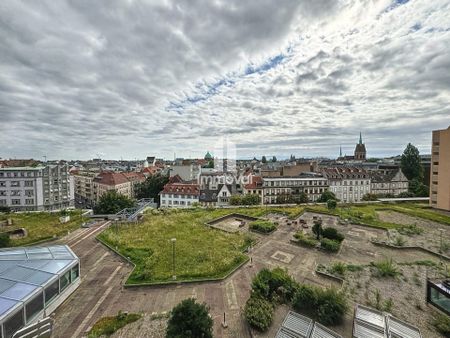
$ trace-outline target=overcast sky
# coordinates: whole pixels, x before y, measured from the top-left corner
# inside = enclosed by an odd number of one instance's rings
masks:
[[[166,158],[203,156],[224,135],[237,145],[238,157],[269,156],[337,156],[341,144],[344,153],[351,154],[362,130],[369,156],[399,154],[408,142],[413,142],[424,153],[430,153],[431,130],[447,128],[450,124],[450,0],[314,0],[256,0],[122,1],[62,0],[37,1],[1,0],[0,8],[0,157],[87,159],[92,157],[133,159],[153,155]]]

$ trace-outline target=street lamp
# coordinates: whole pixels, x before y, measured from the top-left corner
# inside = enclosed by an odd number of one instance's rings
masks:
[[[172,278],[174,280],[176,280],[175,269],[175,248],[176,238],[172,238],[171,240],[172,244],[172,271],[173,273]]]

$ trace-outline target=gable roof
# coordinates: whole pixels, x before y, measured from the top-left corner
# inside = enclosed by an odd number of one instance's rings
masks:
[[[192,195],[197,196],[200,194],[199,187],[197,184],[174,183],[169,183],[164,186],[164,187],[160,194],[165,193],[171,194],[186,195]]]
[[[94,182],[105,185],[108,185],[113,186],[128,183],[129,181],[126,176],[122,173],[110,172],[103,172],[98,175],[98,176],[94,178]]]

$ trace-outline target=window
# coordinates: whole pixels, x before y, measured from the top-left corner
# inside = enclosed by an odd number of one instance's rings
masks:
[[[66,289],[70,283],[70,278],[71,272],[70,270],[65,273],[65,274],[60,277],[60,289],[61,293],[64,289]]]
[[[4,181],[0,181],[0,187],[6,187],[6,182]]]
[[[29,205],[33,205],[34,203],[34,199],[26,199],[25,202],[25,204]]]
[[[71,282],[73,283],[79,276],[79,266],[78,264],[72,268],[71,271]]]
[[[45,288],[45,303],[46,305],[50,303],[59,293],[59,281],[55,281],[49,286]]]
[[[11,187],[19,187],[20,185],[20,181],[11,181]]]
[[[36,296],[30,301],[26,304],[25,308],[26,318],[27,322],[29,322],[35,318],[39,313],[39,312],[43,310],[44,304],[43,293],[41,292],[40,294]]]
[[[11,196],[19,196],[21,195],[21,191],[19,190],[12,190],[11,192]]]
[[[23,311],[21,310],[8,319],[3,325],[4,325],[4,337],[9,338],[11,338],[15,332],[19,329],[24,326],[24,324]]]
[[[0,196],[7,196],[7,192],[4,190],[0,190]]]
[[[21,203],[20,199],[12,199],[11,202],[12,205],[20,205],[21,204],[20,201]]]
[[[2,199],[0,199],[0,205],[6,205],[6,200]]]
[[[35,182],[32,181],[25,181],[24,184],[25,187],[33,187],[33,183]]]

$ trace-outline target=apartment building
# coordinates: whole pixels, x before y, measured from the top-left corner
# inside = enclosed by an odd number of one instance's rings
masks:
[[[435,130],[432,134],[432,159],[431,168],[430,191],[430,204],[432,207],[445,210],[450,211],[450,126],[444,130]]]
[[[303,192],[307,194],[309,200],[313,202],[317,200],[324,191],[328,190],[328,184],[327,179],[322,174],[316,173],[303,173],[298,176],[292,177],[263,177],[263,204],[274,204],[293,203],[297,202]]]
[[[99,201],[102,195],[109,191],[113,190],[120,194],[121,194],[130,198],[133,198],[132,191],[132,183],[128,179],[123,173],[113,172],[102,172],[97,176],[93,179],[94,187],[94,198],[95,202]]]
[[[408,180],[400,168],[396,169],[380,169],[368,171],[371,179],[371,193],[378,195],[389,195],[396,196],[402,193],[408,192],[409,182]]]
[[[193,203],[199,203],[199,196],[200,192],[198,184],[191,184],[176,182],[174,183],[169,183],[165,185],[163,190],[159,193],[160,197],[160,203],[161,207],[178,208],[186,208],[191,207]]]
[[[361,168],[353,167],[336,167],[332,168],[327,168],[323,170],[324,175],[327,177],[330,191],[334,193],[337,199],[342,202],[349,203],[361,201],[364,195],[371,192],[371,182],[369,174],[367,171]]]
[[[0,206],[7,206],[16,211],[33,211],[58,210],[74,206],[74,180],[69,174],[69,169],[68,165],[46,165],[48,166],[26,167],[10,167],[0,168]]]
[[[85,171],[79,171],[72,173],[74,179],[75,193],[75,205],[78,207],[92,207],[95,203],[96,194],[95,196],[94,178],[99,174],[97,172]]]

